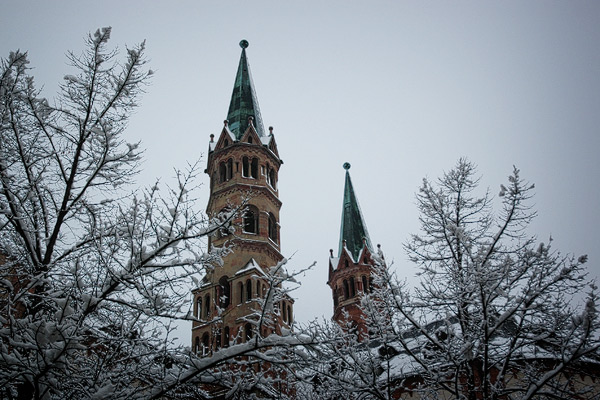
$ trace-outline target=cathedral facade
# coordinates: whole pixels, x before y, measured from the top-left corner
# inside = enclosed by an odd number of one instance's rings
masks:
[[[209,268],[200,285],[192,291],[195,317],[192,327],[192,347],[199,356],[208,357],[220,349],[234,344],[247,342],[257,335],[265,337],[273,333],[282,335],[293,326],[293,300],[285,294],[272,301],[272,291],[282,284],[273,282],[273,271],[283,267],[279,215],[282,204],[279,198],[278,177],[282,165],[272,128],[265,130],[249,68],[246,52],[249,43],[243,39],[240,43],[242,50],[227,117],[218,139],[211,135],[206,172],[210,179],[210,196],[206,211],[210,219],[219,223],[216,231],[209,236],[208,252],[225,249],[219,265]],[[350,163],[344,163],[345,183],[343,196],[341,225],[337,253],[330,249],[328,282],[333,296],[333,319],[340,327],[358,340],[357,352],[374,356],[384,365],[402,365],[390,374],[386,383],[390,398],[413,397],[420,398],[420,390],[428,397],[428,383],[423,369],[413,368],[406,353],[435,353],[449,336],[443,329],[457,321],[450,319],[434,321],[420,329],[407,330],[404,337],[410,341],[381,343],[376,340],[368,342],[370,334],[360,301],[375,289],[373,279],[375,264],[385,263],[380,248],[372,245],[350,176]],[[598,361],[585,359],[578,365],[558,372],[557,381],[559,385],[577,385],[574,389],[585,389],[594,396],[597,391]],[[535,366],[545,373],[553,370],[556,359],[531,354],[521,358],[511,367],[507,387],[518,387],[527,380],[528,366]],[[445,366],[447,379],[462,383],[458,386],[473,399],[483,398],[473,388],[481,385],[465,381],[470,375],[460,370],[453,372]],[[450,398],[449,386],[443,383],[433,389],[443,398]],[[296,392],[293,386],[279,386],[276,391],[295,398]],[[323,365],[323,372],[335,377],[338,372],[336,364]],[[264,362],[261,366],[274,377],[285,378],[285,373],[271,371]],[[548,347],[535,342],[526,349],[547,351]],[[464,364],[471,369],[479,368],[480,359],[473,359]],[[323,384],[317,375],[311,381],[317,388]],[[407,350],[407,343],[415,347]],[[264,392],[264,398],[272,398]],[[271,315],[264,319],[265,312]],[[370,298],[378,296],[377,291]]]

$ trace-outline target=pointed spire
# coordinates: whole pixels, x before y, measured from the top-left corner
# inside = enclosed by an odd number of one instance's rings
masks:
[[[346,172],[342,216],[340,235],[340,240],[339,255],[341,256],[344,245],[352,255],[355,261],[358,261],[359,254],[365,244],[372,252],[372,247],[369,235],[354,191],[349,173],[350,164],[346,162],[343,166]]]
[[[229,121],[229,129],[233,132],[239,141],[248,127],[250,122],[250,117],[254,118],[252,122],[259,136],[265,136],[263,124],[258,102],[252,79],[246,54],[246,48],[249,46],[248,41],[242,40],[240,44],[242,51],[234,85],[233,91],[227,118]]]

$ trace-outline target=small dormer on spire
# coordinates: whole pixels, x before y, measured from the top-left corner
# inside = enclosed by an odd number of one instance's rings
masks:
[[[367,229],[366,224],[363,218],[353,187],[349,173],[350,163],[346,162],[343,166],[346,171],[342,214],[340,236],[339,256],[341,257],[343,249],[346,248],[356,263],[362,250],[366,246],[372,253],[373,249]]]
[[[265,136],[264,129],[257,96],[254,87],[246,54],[246,49],[249,44],[247,40],[243,40],[239,43],[242,50],[240,61],[237,72],[230,104],[227,118],[229,121],[229,130],[240,140],[251,123],[260,137]],[[252,118],[253,122],[249,122],[250,118]]]

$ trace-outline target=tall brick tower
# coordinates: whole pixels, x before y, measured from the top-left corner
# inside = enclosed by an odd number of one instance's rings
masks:
[[[207,355],[234,342],[243,342],[258,334],[267,335],[273,332],[280,333],[282,327],[290,328],[293,318],[293,301],[288,298],[275,305],[275,323],[262,327],[260,333],[252,322],[253,317],[259,306],[257,300],[263,298],[267,290],[266,271],[281,261],[279,211],[282,204],[279,198],[277,183],[279,169],[283,162],[279,156],[272,128],[265,132],[246,54],[247,41],[241,40],[242,51],[227,117],[220,135],[217,140],[211,135],[206,173],[210,176],[210,196],[207,207],[207,215],[214,218],[236,208],[241,210],[228,229],[223,229],[209,239],[209,250],[227,244],[231,246],[233,251],[224,257],[222,266],[217,266],[206,274],[199,287],[193,290],[195,320],[192,329],[192,346],[198,354]]]
[[[346,171],[338,256],[334,256],[333,250],[330,250],[328,284],[332,290],[334,309],[333,319],[342,326],[357,330],[359,339],[364,338],[368,332],[360,306],[360,300],[361,294],[371,292],[372,282],[373,248],[369,236],[353,187],[349,172],[350,164],[346,162],[343,166]]]

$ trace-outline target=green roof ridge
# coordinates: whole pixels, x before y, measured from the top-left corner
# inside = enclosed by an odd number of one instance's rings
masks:
[[[363,218],[357,198],[355,194],[349,172],[350,164],[344,162],[344,168],[346,171],[342,215],[340,234],[339,255],[340,257],[343,249],[344,241],[346,242],[346,247],[352,256],[355,262],[358,262],[358,258],[363,247],[363,239],[366,240],[367,247],[372,251],[372,246],[365,222]]]
[[[240,44],[242,51],[236,76],[227,118],[230,131],[231,131],[239,141],[249,125],[248,121],[249,117],[253,117],[253,125],[259,136],[265,136],[264,129],[257,96],[254,87],[246,54],[246,49],[249,43],[245,40],[241,40]]]

